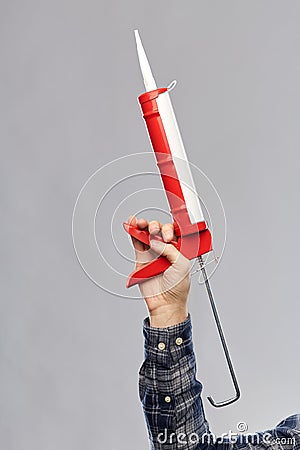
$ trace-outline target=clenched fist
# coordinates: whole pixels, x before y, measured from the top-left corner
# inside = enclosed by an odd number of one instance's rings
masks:
[[[149,313],[151,327],[164,328],[184,321],[188,315],[187,306],[188,295],[190,287],[190,261],[181,254],[173,245],[168,243],[172,240],[176,240],[174,233],[174,228],[172,224],[162,224],[157,221],[148,222],[144,219],[138,219],[134,216],[130,216],[127,222],[134,226],[138,226],[142,230],[148,230],[150,234],[150,247],[143,243],[132,237],[136,261],[136,269],[139,269],[142,265],[151,261],[160,255],[165,256],[172,264],[164,273],[151,278],[138,285],[146,302]],[[154,239],[157,235],[161,236],[164,242],[159,241]]]

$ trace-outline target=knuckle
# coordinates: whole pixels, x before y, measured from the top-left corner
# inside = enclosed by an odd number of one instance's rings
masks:
[[[185,257],[182,253],[175,249],[178,253],[178,261],[182,267],[190,267],[190,260]]]
[[[181,255],[179,251],[171,244],[166,244],[166,248],[167,248],[170,255],[172,255],[173,258],[176,258],[177,261],[179,257],[180,259],[180,255]]]

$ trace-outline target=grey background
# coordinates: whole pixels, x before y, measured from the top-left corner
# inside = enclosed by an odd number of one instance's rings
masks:
[[[212,281],[216,298],[242,390],[242,400],[227,409],[214,410],[205,402],[207,417],[215,434],[235,430],[237,421],[247,421],[250,431],[272,427],[285,416],[299,411],[299,224],[299,153],[300,5],[298,1],[255,0],[247,1],[143,1],[109,2],[56,0],[24,2],[13,0],[0,5],[1,129],[1,281],[0,323],[0,447],[6,450],[148,449],[145,426],[137,394],[137,372],[143,357],[141,323],[146,311],[142,301],[123,299],[103,292],[86,277],[75,257],[71,234],[72,211],[79,191],[86,179],[99,167],[115,158],[137,151],[150,150],[136,99],[143,88],[136,56],[132,30],[139,28],[159,85],[164,85],[176,78],[179,82],[172,96],[190,160],[200,167],[212,180],[221,195],[228,220],[228,238],[224,258]],[[221,400],[232,392],[204,291],[193,283],[190,305],[193,318],[199,377],[204,385],[204,393]]]

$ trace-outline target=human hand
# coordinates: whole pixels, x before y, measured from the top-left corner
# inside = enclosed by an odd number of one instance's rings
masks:
[[[144,219],[138,219],[134,216],[128,217],[128,223],[143,230],[148,230],[150,234],[150,247],[143,243],[132,237],[136,260],[136,270],[143,266],[142,265],[151,261],[160,255],[165,256],[172,264],[164,273],[151,278],[139,284],[140,291],[146,302],[149,313],[150,321],[150,326],[162,328],[170,326],[184,321],[188,316],[187,305],[188,295],[190,287],[190,261],[181,254],[172,244],[167,244],[172,240],[176,240],[174,233],[174,228],[172,224],[162,224],[157,221],[153,221],[149,222]],[[164,242],[153,239],[157,235],[161,236]]]

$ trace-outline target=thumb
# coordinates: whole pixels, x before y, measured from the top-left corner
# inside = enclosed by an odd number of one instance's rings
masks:
[[[166,257],[171,263],[171,264],[175,264],[181,256],[184,256],[171,244],[167,244],[161,241],[155,239],[151,239],[150,242],[150,247],[154,252]]]
[[[190,271],[191,266],[190,261],[171,244],[167,244],[158,240],[152,239],[150,242],[150,248],[156,253],[167,258],[172,265],[166,270],[165,274],[170,283],[172,288],[187,275]]]

